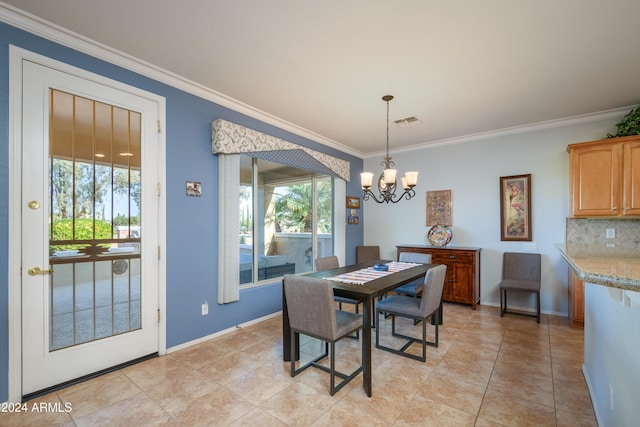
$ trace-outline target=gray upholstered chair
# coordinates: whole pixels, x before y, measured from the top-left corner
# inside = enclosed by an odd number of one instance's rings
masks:
[[[537,322],[540,323],[540,299],[541,277],[541,258],[540,254],[534,253],[524,253],[507,252],[503,253],[502,279],[499,284],[500,294],[501,318],[506,313],[518,314],[537,318]],[[507,291],[513,291],[534,293],[536,296],[536,314],[530,314],[522,312],[507,311]]]
[[[439,265],[427,270],[422,287],[422,298],[397,295],[391,296],[383,300],[376,305],[376,348],[384,350],[424,362],[426,361],[426,345],[438,347],[438,322],[435,322],[435,342],[427,341],[427,319],[439,310],[446,271],[446,265]],[[385,313],[392,316],[392,336],[407,339],[406,343],[398,350],[380,344],[379,336],[380,332],[380,315]],[[396,317],[404,317],[422,322],[422,339],[417,338],[397,333],[395,327]],[[417,356],[406,351],[414,342],[420,342],[422,346],[422,356]]]
[[[395,292],[400,295],[404,295],[413,297],[417,297],[421,294],[422,286],[424,280],[420,279],[415,281],[402,285],[394,289]],[[430,264],[431,262],[431,255],[427,254],[410,252],[400,252],[398,261],[403,262]]]
[[[328,256],[315,259],[315,271],[323,271],[332,269],[339,268],[339,261],[337,256]],[[359,307],[360,301],[353,299],[345,297],[339,296],[334,296],[334,300],[339,303],[339,309],[342,310],[342,303],[350,304],[354,305],[354,309],[355,313],[359,313]],[[349,335],[349,338],[359,339],[359,332],[357,330],[355,335]]]
[[[380,246],[356,246],[356,263],[360,263],[378,260],[380,259]]]
[[[288,274],[283,276],[284,289],[291,332],[291,349],[295,348],[296,338],[296,333],[303,334],[321,340],[325,342],[324,353],[295,370],[295,358],[291,357],[291,377],[295,376],[310,366],[316,367],[330,373],[330,394],[333,395],[362,371],[362,364],[354,371],[348,375],[335,370],[335,342],[361,328],[363,324],[362,315],[335,309],[332,283],[323,279]],[[330,368],[317,363],[322,359],[329,356]],[[335,382],[336,375],[343,380],[336,386]]]
[[[323,271],[332,269],[339,268],[339,261],[337,256],[325,256],[327,257],[315,258],[315,271]]]

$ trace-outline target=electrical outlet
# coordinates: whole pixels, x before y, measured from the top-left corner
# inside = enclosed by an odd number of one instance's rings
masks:
[[[615,237],[615,228],[607,228],[606,231],[606,238],[609,239],[614,239]]]
[[[523,250],[527,251],[531,251],[533,252],[537,251],[538,247],[537,248],[537,243],[529,242],[527,242],[523,244]]]
[[[204,316],[208,314],[208,303],[206,302],[205,301],[202,305],[201,309],[202,313],[202,316]]]
[[[613,392],[613,388],[611,384],[609,384],[609,394],[610,406],[610,410],[613,411],[614,409],[614,401]]]

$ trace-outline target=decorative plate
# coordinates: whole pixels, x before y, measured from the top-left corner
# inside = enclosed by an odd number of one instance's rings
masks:
[[[436,225],[431,228],[427,234],[427,238],[430,244],[434,246],[444,246],[449,243],[452,237],[452,232],[450,228],[446,226],[442,225]]]

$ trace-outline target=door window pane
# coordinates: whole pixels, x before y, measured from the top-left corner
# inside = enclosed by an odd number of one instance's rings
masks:
[[[49,169],[49,236],[50,264],[53,269],[50,292],[50,351],[135,330],[140,328],[140,258],[141,228],[140,217],[141,195],[141,114],[136,112],[51,89]]]

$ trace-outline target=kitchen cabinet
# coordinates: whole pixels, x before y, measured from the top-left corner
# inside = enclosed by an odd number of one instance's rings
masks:
[[[640,135],[573,144],[566,147],[570,157],[570,213],[572,217],[640,217]]]
[[[397,258],[401,252],[413,252],[431,254],[433,264],[443,264],[447,266],[447,269],[443,291],[443,299],[444,301],[468,304],[475,310],[477,305],[480,301],[480,248],[423,246],[419,245],[399,245],[397,248]]]
[[[568,281],[569,287],[569,317],[572,327],[583,328],[584,326],[584,285],[583,281],[579,279],[573,271],[574,270],[569,269],[569,277]]]

